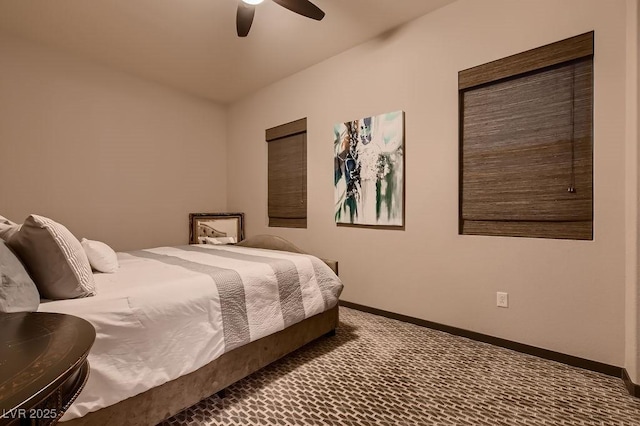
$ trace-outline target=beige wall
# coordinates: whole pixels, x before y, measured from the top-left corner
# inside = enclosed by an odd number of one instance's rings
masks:
[[[187,242],[187,213],[201,211],[245,211],[248,234],[269,233],[281,235],[317,255],[338,259],[346,288],[342,299],[612,364],[628,366],[636,382],[640,382],[637,258],[638,99],[625,95],[633,81],[632,54],[627,7],[638,9],[636,0],[520,0],[463,0],[288,78],[232,105],[228,114],[221,106],[23,41],[0,36],[0,214],[20,222],[29,213],[45,214],[67,225],[77,236],[103,240],[120,250]],[[590,30],[596,30],[595,93],[595,241],[589,242],[457,235],[457,71]],[[406,231],[337,228],[333,222],[332,131],[333,123],[398,109],[406,111]],[[266,146],[263,129],[308,116],[309,229],[287,230],[266,227]],[[495,308],[495,291],[509,291],[510,309]]]
[[[67,225],[77,236],[102,240],[121,250],[171,244],[183,244],[188,242],[188,213],[199,211],[224,211],[226,204],[226,111],[218,105],[26,42],[0,36],[0,214],[21,222],[30,212],[46,215]]]
[[[626,112],[626,127],[627,131],[626,140],[626,204],[627,208],[626,221],[626,295],[625,342],[626,340],[625,366],[632,380],[636,383],[640,383],[640,348],[640,319],[638,307],[640,300],[640,290],[638,270],[639,258],[639,231],[638,227],[639,215],[638,203],[639,177],[638,173],[640,164],[638,144],[640,117],[639,91],[640,81],[640,56],[638,52],[640,45],[640,33],[639,29],[640,17],[639,0],[627,0],[627,62],[626,91],[627,95]]]
[[[633,306],[631,310],[634,315],[630,320],[631,324],[635,326],[635,334],[632,347],[635,349],[635,372],[632,371],[631,377],[635,384],[640,384],[640,287],[640,279],[637,279],[635,285],[635,298],[632,299]],[[636,74],[636,92],[635,94],[636,106],[635,110],[636,114],[636,119],[634,124],[635,130],[635,142],[636,148],[640,143],[640,55],[637,50],[640,50],[640,0],[635,0],[636,19],[635,24],[636,35],[635,52],[636,60],[636,66],[635,70]],[[637,157],[637,168],[640,169],[640,157]],[[638,222],[640,222],[640,217],[639,215],[635,230],[638,231]],[[636,261],[640,260],[638,257],[640,251],[636,251]],[[638,277],[638,269],[636,265],[636,277]],[[638,178],[638,172],[635,177]],[[636,198],[638,194],[636,191]]]
[[[282,235],[308,251],[340,261],[341,276],[346,285],[342,299],[620,366],[625,362],[625,41],[626,34],[625,1],[575,0],[461,0],[389,33],[281,81],[231,106],[229,116],[228,171],[228,207],[246,213],[248,235],[267,233]],[[596,30],[595,60],[594,241],[580,241],[462,236],[457,234],[458,190],[457,71],[585,32]],[[333,221],[332,130],[334,123],[399,109],[406,111],[406,231],[393,231],[336,227]],[[306,116],[308,120],[308,172],[309,214],[307,230],[286,230],[267,227],[265,129]],[[496,291],[509,291],[511,305],[507,310],[495,307]]]

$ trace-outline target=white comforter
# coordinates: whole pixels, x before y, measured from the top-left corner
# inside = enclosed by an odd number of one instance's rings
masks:
[[[196,370],[238,345],[229,335],[225,336],[223,323],[228,329],[229,320],[223,321],[224,296],[215,274],[206,273],[212,269],[235,270],[241,279],[246,307],[244,318],[247,339],[252,341],[281,330],[287,325],[322,312],[334,306],[342,288],[340,281],[324,263],[312,256],[277,251],[225,246],[201,246],[203,250],[186,247],[165,247],[136,252],[118,254],[120,269],[116,274],[95,274],[97,295],[90,298],[44,302],[38,311],[67,313],[86,319],[96,328],[97,337],[89,355],[91,370],[86,387],[61,420],[69,420],[113,404]],[[283,280],[283,274],[276,272],[270,259],[281,260],[285,264],[294,265],[299,277],[297,293],[299,316],[284,305],[292,305],[283,299]],[[202,265],[201,270],[186,267],[195,263]],[[229,318],[228,309],[224,315]]]

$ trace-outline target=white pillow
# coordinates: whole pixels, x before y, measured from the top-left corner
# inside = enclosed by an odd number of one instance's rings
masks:
[[[199,237],[199,241],[201,244],[224,245],[237,243],[235,237]]]
[[[89,260],[90,265],[94,270],[105,273],[114,273],[118,270],[119,265],[116,252],[106,244],[99,241],[90,240],[83,238],[81,242],[83,248]]]

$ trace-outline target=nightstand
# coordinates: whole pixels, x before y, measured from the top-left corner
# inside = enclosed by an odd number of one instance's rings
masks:
[[[0,314],[0,425],[48,425],[56,423],[75,399],[85,385],[89,372],[87,356],[95,338],[95,330],[90,323],[80,318],[65,314],[35,313]]]

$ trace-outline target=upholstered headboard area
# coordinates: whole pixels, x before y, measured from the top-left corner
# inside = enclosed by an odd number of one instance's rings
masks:
[[[240,246],[267,249],[285,251],[296,253],[307,254],[307,253],[287,240],[281,237],[273,235],[262,234],[243,240],[235,245]],[[324,262],[338,275],[338,261],[325,259],[320,258]]]

